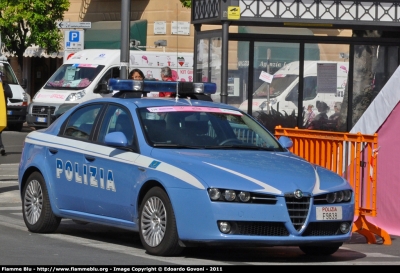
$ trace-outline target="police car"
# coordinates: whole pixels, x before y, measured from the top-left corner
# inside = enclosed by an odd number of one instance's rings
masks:
[[[22,200],[23,218],[29,231],[39,233],[55,232],[62,218],[123,228],[139,233],[142,243],[148,254],[164,256],[179,255],[183,248],[203,245],[236,246],[297,246],[308,255],[331,255],[351,237],[354,212],[354,198],[352,188],[346,180],[331,171],[310,163],[288,151],[292,144],[290,138],[282,137],[278,140],[252,117],[231,105],[210,102],[210,94],[215,93],[216,84],[204,83],[153,82],[126,80],[110,80],[104,92],[119,90],[118,96],[87,101],[71,108],[55,120],[48,128],[31,132],[26,137],[19,168],[19,186]],[[147,98],[142,95],[152,91],[175,92],[175,98]]]

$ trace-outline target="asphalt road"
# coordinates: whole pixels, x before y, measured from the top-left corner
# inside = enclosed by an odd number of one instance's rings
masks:
[[[26,126],[24,126],[21,132],[12,131],[6,130],[8,129],[3,130],[2,135],[2,141],[6,151],[6,156],[1,156],[0,154],[0,164],[2,164],[19,163],[22,149],[24,140],[26,135],[34,129],[30,127]]]

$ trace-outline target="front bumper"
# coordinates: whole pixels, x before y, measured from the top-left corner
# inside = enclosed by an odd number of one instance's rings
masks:
[[[223,245],[284,246],[338,244],[351,240],[352,224],[354,217],[354,201],[336,205],[342,207],[342,214],[341,219],[329,221],[317,220],[316,209],[317,205],[313,205],[313,199],[309,200],[310,204],[302,226],[296,228],[295,224],[297,218],[296,214],[289,214],[286,202],[284,197],[277,197],[277,204],[251,204],[220,202],[210,202],[208,196],[200,191],[190,191],[178,189],[170,189],[169,193],[174,207],[179,237],[187,246],[199,244],[214,245]],[[229,222],[232,227],[232,231],[228,233],[223,233],[217,228],[220,221]],[[340,224],[345,222],[350,226],[347,233],[340,232]],[[202,204],[194,207],[187,207],[189,203]]]
[[[78,103],[60,104],[49,104],[45,105],[38,103],[31,103],[29,106],[28,113],[26,116],[26,121],[29,126],[45,128],[49,126],[54,120],[70,108],[74,107]]]
[[[28,106],[7,106],[7,122],[8,124],[23,123],[26,121],[26,115]]]

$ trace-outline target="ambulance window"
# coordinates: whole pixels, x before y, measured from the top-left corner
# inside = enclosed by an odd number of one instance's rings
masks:
[[[290,101],[297,102],[298,100],[298,84],[296,84],[285,98],[285,101]]]
[[[316,89],[317,91],[317,77],[313,76],[309,77],[304,78],[304,85],[303,96],[303,100],[311,100],[315,98],[317,94]]]
[[[105,83],[107,83],[110,78],[119,78],[120,74],[120,72],[119,67],[112,67],[107,71],[100,81],[100,82]]]
[[[304,78],[303,85],[304,86],[303,91],[303,100],[311,100],[315,98],[317,94],[316,92],[317,78],[318,77],[310,76],[312,77],[308,77]],[[285,99],[287,101],[292,101],[297,102],[298,100],[298,92],[299,92],[298,88],[298,84],[296,84],[292,89]]]

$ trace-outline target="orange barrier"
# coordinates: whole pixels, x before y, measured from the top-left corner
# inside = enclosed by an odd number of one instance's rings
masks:
[[[354,190],[355,200],[355,216],[359,218],[354,222],[353,228],[353,232],[357,232],[366,237],[368,243],[376,243],[375,235],[381,236],[384,245],[391,245],[391,239],[388,233],[382,229],[368,222],[366,216],[376,217],[377,213],[376,203],[377,195],[377,153],[379,149],[378,144],[378,135],[363,135],[360,133],[355,134],[336,132],[309,130],[294,128],[283,128],[277,125],[275,132],[275,137],[285,136],[290,137],[293,142],[293,146],[290,150],[295,154],[305,159],[310,162],[326,168],[340,175],[349,181]]]

